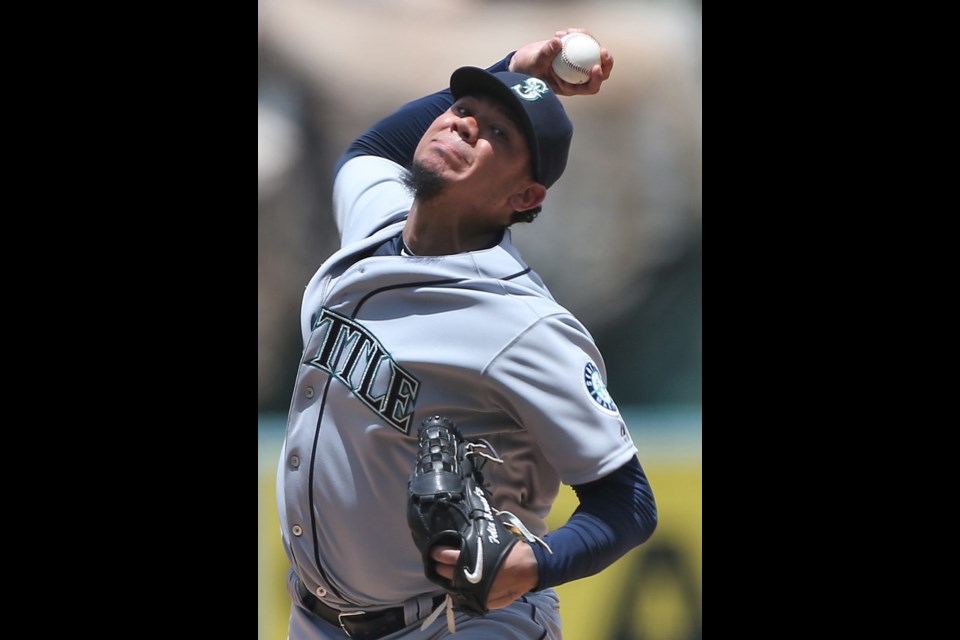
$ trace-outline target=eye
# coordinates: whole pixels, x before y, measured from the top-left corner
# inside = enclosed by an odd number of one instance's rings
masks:
[[[462,104],[458,104],[453,107],[454,113],[460,116],[466,116],[470,114],[469,110],[464,106]]]
[[[507,128],[495,125],[491,125],[490,130],[493,136],[497,139],[504,142],[509,141],[510,137]]]

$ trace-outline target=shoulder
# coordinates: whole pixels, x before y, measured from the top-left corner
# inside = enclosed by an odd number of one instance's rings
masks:
[[[364,192],[379,185],[383,187],[392,183],[400,187],[397,193],[407,200],[412,200],[412,197],[403,185],[403,178],[405,170],[402,166],[388,159],[375,156],[358,156],[346,162],[335,175],[333,191],[335,203],[339,201]]]
[[[386,158],[370,155],[360,155],[349,159],[341,165],[335,176],[335,186],[338,182],[347,181],[364,180],[373,177],[399,177],[405,169],[399,164]]]
[[[346,162],[336,174],[333,190],[333,212],[343,245],[365,238],[377,230],[402,219],[408,214],[413,198],[403,183],[404,168],[391,160],[374,156],[359,156]]]
[[[470,289],[488,294],[485,302],[499,311],[497,323],[507,326],[518,335],[529,330],[535,325],[548,318],[553,319],[546,325],[553,326],[557,322],[587,332],[570,311],[556,300],[539,274],[525,261],[512,241],[509,228],[500,243],[491,249],[472,253],[470,269],[473,273],[465,285]]]

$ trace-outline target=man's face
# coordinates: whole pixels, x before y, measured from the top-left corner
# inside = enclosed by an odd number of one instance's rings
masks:
[[[432,123],[422,138],[414,154],[414,163],[439,178],[442,183],[439,193],[460,198],[479,208],[494,210],[510,209],[505,200],[518,186],[532,181],[529,170],[530,156],[524,134],[505,108],[495,100],[482,96],[466,96],[458,100]]]

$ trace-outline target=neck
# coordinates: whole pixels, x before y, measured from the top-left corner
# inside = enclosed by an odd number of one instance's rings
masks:
[[[452,255],[487,248],[499,241],[505,227],[474,223],[472,216],[451,214],[453,203],[444,203],[441,198],[436,198],[426,203],[415,201],[412,206],[403,231],[403,242],[418,256],[431,256]]]

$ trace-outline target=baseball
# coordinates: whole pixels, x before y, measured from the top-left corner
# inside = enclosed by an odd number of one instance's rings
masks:
[[[572,84],[582,84],[589,81],[591,68],[601,63],[601,46],[593,37],[584,33],[577,32],[565,35],[561,40],[562,44],[562,51],[553,59],[553,70],[560,79]]]

